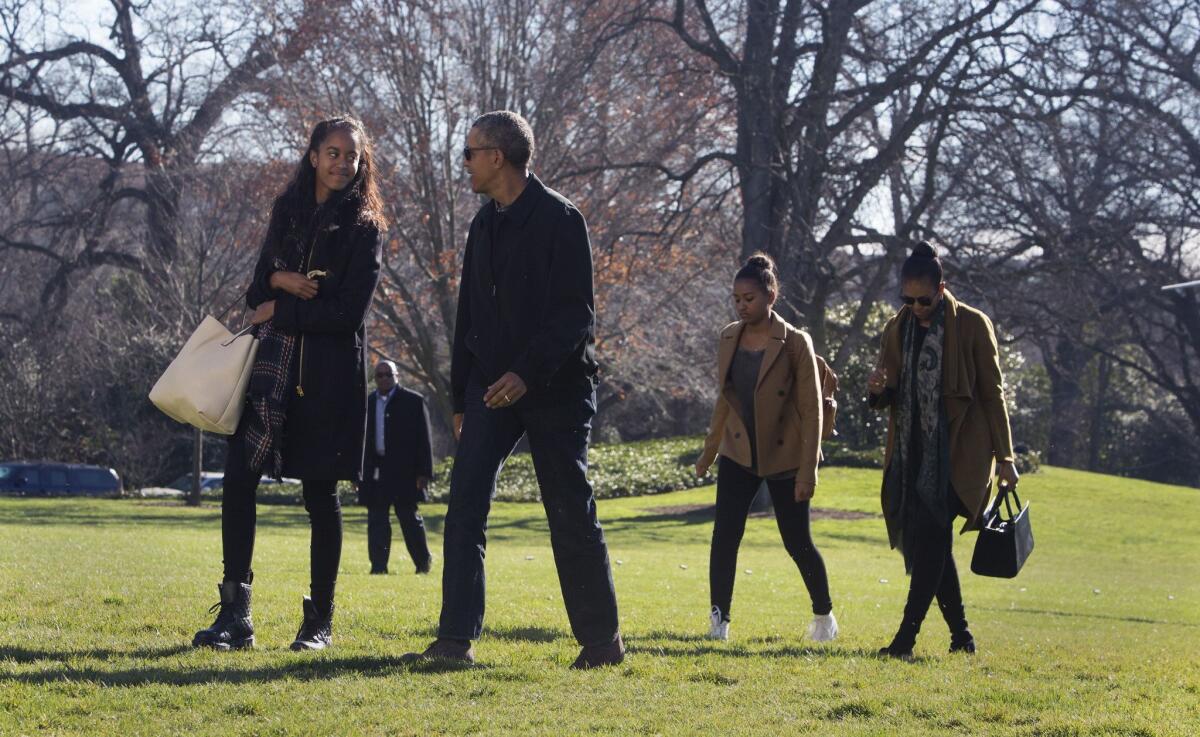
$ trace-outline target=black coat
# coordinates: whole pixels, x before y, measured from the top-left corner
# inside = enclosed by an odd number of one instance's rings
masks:
[[[376,431],[377,391],[372,392],[368,398],[367,430],[363,480],[360,486],[360,499],[366,504],[396,501],[414,503],[427,501],[425,493],[416,487],[417,477],[432,478],[433,462],[429,415],[424,399],[419,393],[398,386],[386,406],[384,417],[384,435],[385,455],[379,456],[376,452]],[[379,469],[379,480],[375,480],[375,469]]]
[[[259,259],[246,301],[251,308],[269,300],[276,299],[273,323],[279,329],[298,336],[295,383],[303,389],[290,392],[283,435],[283,476],[314,480],[361,480],[366,422],[367,378],[365,319],[371,305],[380,270],[380,236],[375,226],[357,223],[351,207],[342,207],[319,227],[304,271],[323,270],[318,295],[308,301],[269,287],[269,276],[276,270],[270,250],[270,237]]]
[[[585,220],[579,210],[561,194],[547,188],[532,173],[522,194],[500,215],[493,200],[482,206],[471,223],[464,256],[452,357],[452,385],[454,412],[464,412],[467,380],[476,369],[488,385],[510,370],[526,383],[527,393],[518,403],[525,406],[550,403],[591,391],[597,368],[594,352],[595,319],[591,249]]]

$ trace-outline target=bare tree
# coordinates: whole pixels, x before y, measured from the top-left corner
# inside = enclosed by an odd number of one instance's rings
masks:
[[[52,221],[28,223],[31,231],[43,231],[33,240],[3,237],[0,247],[40,254],[55,265],[42,293],[42,303],[61,302],[73,274],[100,266],[112,266],[136,272],[166,293],[172,266],[179,255],[181,198],[194,169],[205,160],[218,160],[225,154],[218,145],[233,123],[226,119],[235,101],[281,60],[293,59],[302,52],[323,9],[320,3],[306,2],[295,17],[257,14],[243,4],[218,2],[196,6],[111,0],[107,42],[71,35],[62,12],[42,3],[10,0],[3,16],[0,96],[17,116],[32,110],[62,131],[56,139],[85,161],[80,167],[106,166],[103,177],[82,176],[91,189],[75,209],[60,213]],[[110,238],[109,225],[118,210],[135,207],[142,217],[142,238]],[[37,146],[43,138],[38,128],[29,130],[29,142]]]
[[[726,107],[737,128],[729,147],[715,147],[675,176],[686,177],[711,162],[723,162],[735,170],[743,208],[741,255],[762,249],[774,255],[781,266],[789,316],[806,324],[820,351],[825,349],[825,311],[849,282],[857,281],[863,304],[853,323],[861,326],[886,281],[887,264],[875,263],[879,255],[902,247],[907,238],[921,234],[920,226],[934,192],[913,198],[900,222],[885,223],[891,233],[881,231],[867,201],[885,187],[898,166],[936,166],[937,150],[949,118],[962,110],[1002,106],[1003,70],[1021,53],[1020,24],[1037,3],[949,2],[920,4],[842,0],[814,4],[800,0],[749,0],[711,5],[704,0],[677,0],[647,14],[646,21],[670,27],[686,47],[710,65],[729,85]],[[841,341],[835,367],[845,361],[861,337]],[[913,152],[908,145],[919,132],[924,132],[922,150]],[[868,244],[876,249],[840,259],[848,250]]]

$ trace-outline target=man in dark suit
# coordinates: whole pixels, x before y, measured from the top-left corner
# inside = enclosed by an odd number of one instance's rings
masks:
[[[620,663],[626,652],[619,632],[617,604],[605,538],[597,516],[593,489],[586,476],[589,435],[595,404],[594,310],[592,254],[584,217],[569,200],[543,185],[527,168],[535,147],[532,131],[523,117],[505,110],[480,116],[469,131],[463,157],[473,190],[489,197],[472,222],[466,242],[452,354],[452,382],[455,435],[458,440],[444,534],[443,599],[437,640],[418,657],[474,662],[473,641],[481,636],[484,612],[486,528],[498,471],[523,435],[527,438],[551,532],[551,544],[572,632],[583,647],[572,667],[587,668]]]
[[[368,549],[372,574],[387,574],[392,535],[390,518],[393,508],[398,519],[406,546],[419,574],[428,573],[432,562],[422,518],[417,509],[418,503],[427,501],[426,494],[433,466],[428,412],[422,395],[396,385],[396,366],[390,361],[381,361],[375,368],[374,376],[377,388],[368,398],[368,417],[363,480],[359,489],[361,499],[368,507]]]

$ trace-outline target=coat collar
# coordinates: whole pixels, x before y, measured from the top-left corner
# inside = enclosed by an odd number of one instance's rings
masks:
[[[519,227],[523,227],[534,210],[542,195],[546,190],[544,184],[531,171],[527,178],[526,186],[509,207],[505,209],[504,215],[513,223]],[[498,205],[493,199],[488,209],[489,219],[499,216],[497,210]]]
[[[962,354],[963,347],[961,337],[961,304],[947,288],[944,292],[945,312],[945,330],[942,373],[942,392],[944,397],[951,400],[971,399],[971,390],[969,378],[965,374],[966,359]],[[896,327],[889,338],[891,350],[898,359],[902,359],[903,332],[907,320],[914,318],[910,306],[903,306],[897,314]],[[949,419],[954,420],[965,410],[966,402],[953,401],[946,404]],[[899,370],[899,363],[893,369]]]
[[[772,310],[769,316],[768,342],[756,384],[756,390],[762,382],[770,367],[781,353],[787,337],[787,324]],[[719,375],[720,387],[724,387],[728,376],[728,372],[740,341],[745,325],[743,321],[737,321],[726,327],[722,332],[722,338],[719,348]]]

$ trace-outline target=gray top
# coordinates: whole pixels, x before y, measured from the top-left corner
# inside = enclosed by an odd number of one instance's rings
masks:
[[[751,452],[752,466],[746,470],[755,475],[759,475],[757,471],[757,441],[756,436],[754,398],[758,380],[766,350],[753,351],[738,347],[730,367],[728,380],[731,384],[739,405],[739,414],[746,426]],[[775,480],[793,478],[797,472],[793,469],[772,475],[767,480]]]
[[[752,351],[739,347],[731,365],[729,375],[735,395],[739,403],[740,415],[746,426],[753,462],[757,466],[754,402],[754,396],[757,382],[765,352],[764,350]]]

